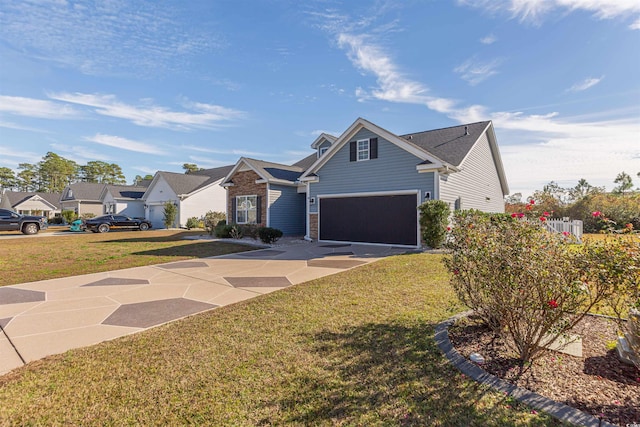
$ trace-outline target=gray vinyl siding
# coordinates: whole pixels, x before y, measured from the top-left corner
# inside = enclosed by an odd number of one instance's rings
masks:
[[[352,193],[384,192],[406,190],[420,190],[422,202],[424,198],[424,193],[428,191],[434,194],[434,184],[433,173],[418,173],[416,167],[422,160],[366,129],[362,129],[342,147],[316,172],[319,178],[319,182],[310,184],[310,197],[316,198],[316,203],[310,205],[310,213],[317,213],[318,206],[317,195]],[[378,138],[378,158],[357,162],[350,162],[349,142],[367,138]]]
[[[331,143],[325,139],[318,147],[317,151],[318,155],[319,158],[320,154],[320,153],[323,148],[327,148],[328,149],[331,145]]]
[[[305,200],[306,194],[297,192],[297,187],[285,186],[270,184],[268,193],[269,225],[271,227],[279,229],[286,235],[304,235],[306,230]]]
[[[485,132],[476,143],[460,166],[463,171],[450,174],[448,177],[440,177],[440,199],[448,203],[453,211],[457,206],[464,210],[471,209],[476,209],[488,212],[504,212],[504,204],[502,190],[491,149]],[[462,206],[456,202],[459,198]]]

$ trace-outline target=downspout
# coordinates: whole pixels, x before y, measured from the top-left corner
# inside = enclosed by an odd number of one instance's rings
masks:
[[[266,209],[265,216],[265,225],[266,227],[270,227],[270,183],[268,182],[266,183],[265,206],[265,211]]]
[[[305,199],[306,199],[305,203],[306,207],[306,221],[305,219],[306,227],[306,233],[304,237],[304,240],[308,241],[312,241],[312,240],[309,235],[310,235],[310,204],[309,200],[310,196],[310,182],[306,182],[305,184],[306,188],[306,195]]]

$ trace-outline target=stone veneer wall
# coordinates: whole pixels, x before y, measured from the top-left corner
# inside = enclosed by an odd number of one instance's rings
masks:
[[[318,214],[316,213],[310,213],[309,216],[309,237],[312,239],[318,239]]]
[[[258,219],[258,225],[266,226],[267,202],[267,184],[265,183],[258,184],[254,181],[261,179],[258,174],[251,170],[247,171],[236,172],[231,178],[234,184],[233,186],[227,187],[227,209],[230,224],[231,223],[235,222],[235,213],[232,209],[232,199],[237,196],[252,195],[260,196],[261,200],[261,218]]]

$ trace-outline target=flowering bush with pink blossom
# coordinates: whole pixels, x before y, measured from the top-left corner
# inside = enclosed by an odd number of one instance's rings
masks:
[[[577,249],[562,234],[546,232],[540,221],[523,220],[507,215],[489,215],[471,211],[455,212],[447,246],[452,251],[445,259],[445,265],[452,274],[451,282],[460,300],[475,311],[495,333],[501,335],[523,362],[531,361],[541,354],[543,344],[568,333],[586,313],[597,304],[605,301],[627,283],[626,277],[638,277],[637,263],[624,256],[625,247],[608,246],[600,242],[585,243]]]

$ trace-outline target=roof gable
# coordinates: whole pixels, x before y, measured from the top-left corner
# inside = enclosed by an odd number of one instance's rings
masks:
[[[16,207],[30,200],[40,200],[55,209],[60,209],[60,201],[61,193],[52,193],[30,192],[23,192],[5,191],[4,195],[12,207]]]
[[[317,159],[312,166],[310,166],[300,179],[303,179],[311,174],[316,172],[363,128],[368,130],[410,153],[414,155],[425,164],[431,164],[435,168],[445,166],[445,162],[437,157],[404,139],[362,118],[358,118],[331,146],[324,155]]]
[[[323,142],[327,141],[331,146],[337,139],[338,138],[334,136],[326,133],[322,133],[321,135],[317,137],[315,141],[311,144],[311,148],[316,149],[321,146]]]
[[[242,169],[243,166],[247,167],[255,172],[260,178],[264,182],[288,185],[295,184],[299,177],[303,174],[304,170],[302,167],[295,165],[287,165],[249,158],[241,157],[235,165],[223,180],[223,185],[228,185],[232,184],[232,178],[235,173]]]

